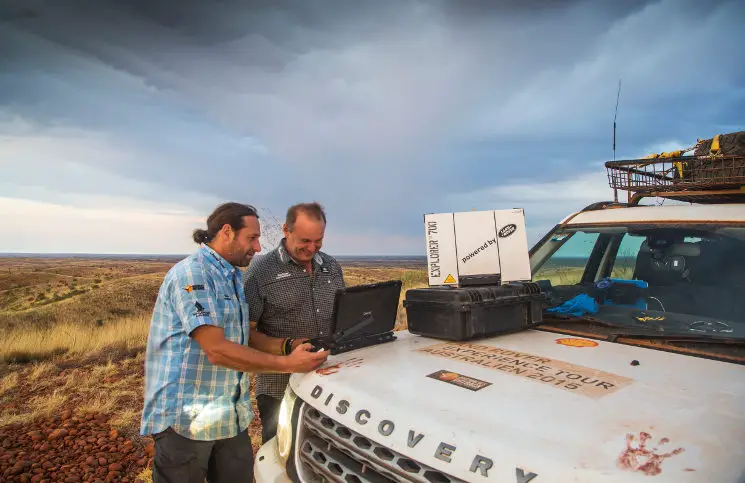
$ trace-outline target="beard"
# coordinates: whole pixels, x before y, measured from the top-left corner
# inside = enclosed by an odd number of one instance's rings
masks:
[[[234,244],[232,244],[230,250],[230,263],[238,267],[247,267],[255,254],[255,251],[251,249],[247,252],[246,252],[241,248]]]

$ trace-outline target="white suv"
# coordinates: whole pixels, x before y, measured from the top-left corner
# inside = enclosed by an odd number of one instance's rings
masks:
[[[545,311],[542,326],[514,334],[457,343],[399,332],[397,341],[332,356],[323,368],[309,374],[293,375],[282,405],[277,436],[259,450],[254,471],[258,482],[387,482],[391,481],[440,482],[689,482],[745,482],[745,203],[730,203],[666,206],[630,206],[619,203],[599,203],[564,219],[530,251],[532,273],[555,308],[583,293],[601,302],[594,307]],[[645,290],[636,290],[633,280],[646,281]]]

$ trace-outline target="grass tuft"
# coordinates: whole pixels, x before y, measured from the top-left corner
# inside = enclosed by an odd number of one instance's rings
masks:
[[[0,348],[0,362],[11,363],[27,363],[39,361],[49,361],[62,356],[90,353],[112,348],[128,350],[144,349],[149,329],[150,317],[140,316],[120,319],[101,326],[80,325],[73,322],[65,322],[49,327],[34,327],[23,330],[15,330],[6,334],[6,340]]]

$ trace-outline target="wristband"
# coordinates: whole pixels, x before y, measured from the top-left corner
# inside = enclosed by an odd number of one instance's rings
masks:
[[[287,338],[284,340],[283,349],[284,355],[289,355],[292,351],[292,344],[295,340],[291,338]]]
[[[286,346],[287,338],[284,338],[281,343],[280,346],[280,355],[285,356],[283,355],[287,355],[286,352]]]

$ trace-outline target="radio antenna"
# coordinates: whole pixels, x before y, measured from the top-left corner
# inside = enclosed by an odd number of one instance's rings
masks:
[[[619,101],[620,97],[621,83],[621,79],[619,79],[616,108],[615,109],[613,127],[613,159],[615,162],[616,156],[616,123],[618,108]]]

